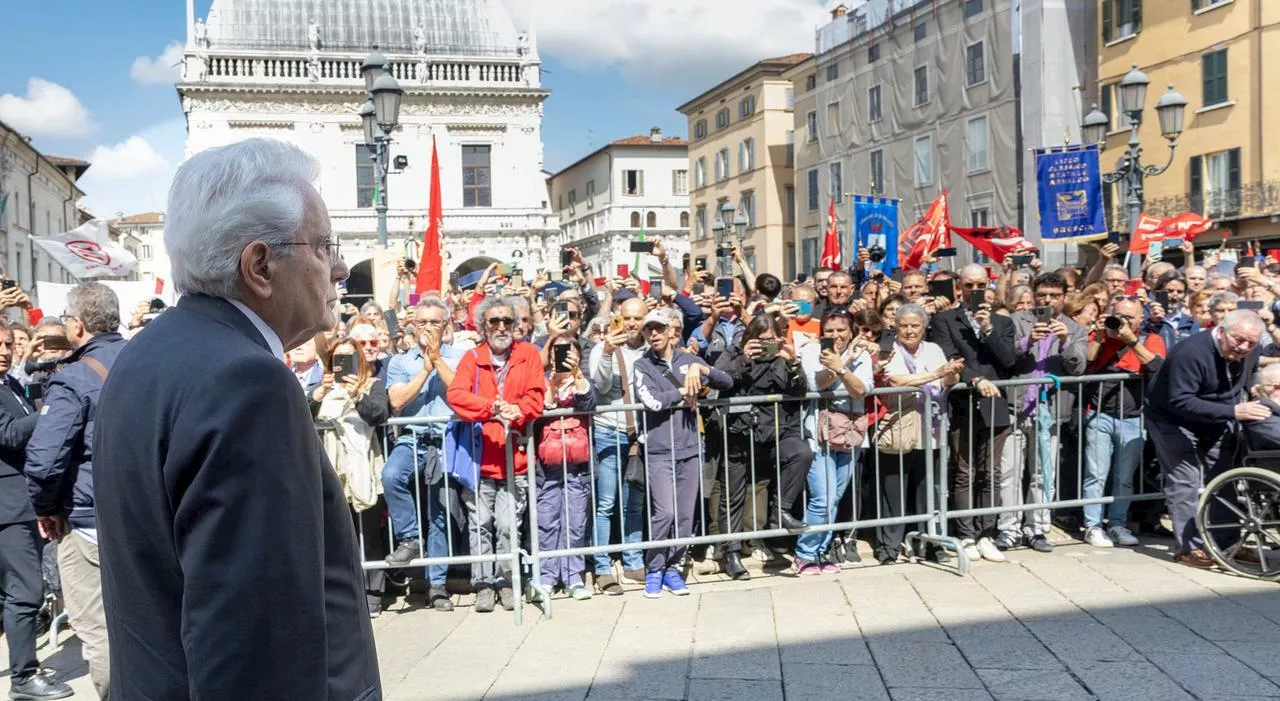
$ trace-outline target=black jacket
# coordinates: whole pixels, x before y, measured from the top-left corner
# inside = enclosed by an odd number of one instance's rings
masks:
[[[33,521],[35,516],[28,493],[27,483],[23,476],[23,469],[25,461],[26,445],[38,420],[38,414],[23,394],[21,384],[5,374],[0,380],[0,424],[0,525]]]
[[[1219,435],[1230,427],[1235,419],[1234,406],[1245,399],[1246,389],[1257,366],[1260,350],[1256,349],[1242,360],[1228,362],[1221,356],[1214,331],[1195,333],[1168,351],[1166,360],[1148,387],[1146,399],[1147,418],[1171,425],[1180,425],[1206,438]]]
[[[323,451],[297,379],[246,317],[227,301],[189,294],[136,335],[122,352],[103,391],[95,446],[102,587],[110,645],[113,699],[315,699],[362,701],[381,697],[378,667],[353,524],[342,486]]]
[[[926,338],[940,347],[947,359],[962,358],[966,366],[961,372],[961,381],[971,384],[977,379],[1004,380],[1012,377],[1019,358],[1015,345],[1015,327],[1013,321],[1003,315],[991,314],[993,329],[991,335],[980,335],[968,321],[966,309],[958,308],[938,313],[931,318]],[[1008,401],[1002,396],[991,399],[981,398],[977,390],[951,392],[951,428],[967,430],[971,414],[975,426],[1001,428],[1011,425]]]
[[[727,373],[734,382],[733,390],[721,393],[721,397],[778,394],[802,398],[807,393],[807,383],[799,364],[789,364],[784,359],[776,358],[771,361],[748,362],[741,345],[735,345],[722,352],[714,367]],[[785,401],[777,403],[752,404],[750,412],[734,407],[720,409],[727,412],[727,431],[749,435],[753,432],[756,443],[773,443],[775,436],[775,406],[777,407],[776,424],[780,434],[804,437],[803,420],[804,401]]]
[[[1272,412],[1268,418],[1262,421],[1243,422],[1249,448],[1256,451],[1271,450],[1280,450],[1280,405],[1264,396],[1257,400]]]

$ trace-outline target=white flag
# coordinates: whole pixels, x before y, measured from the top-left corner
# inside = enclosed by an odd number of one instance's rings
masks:
[[[136,258],[122,246],[110,238],[107,221],[94,219],[71,231],[32,239],[70,273],[78,279],[104,277],[127,276],[137,264]]]

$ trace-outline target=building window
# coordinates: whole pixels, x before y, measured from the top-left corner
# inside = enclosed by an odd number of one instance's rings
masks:
[[[820,196],[819,187],[819,173],[817,168],[812,168],[807,171],[807,205],[809,211],[817,211],[819,207]]]
[[[491,186],[491,145],[462,145],[463,207],[492,207]]]
[[[795,221],[795,191],[793,186],[788,186],[784,188],[785,192],[785,200],[784,225],[794,225]]]
[[[983,4],[982,0],[964,0],[964,19],[970,19],[983,11]]]
[[[143,260],[150,260],[152,256],[151,251],[151,245],[143,244],[140,248],[140,253],[139,257]]]
[[[636,169],[623,170],[623,194],[630,196],[641,196],[644,194],[643,189],[643,171]]]
[[[705,157],[699,157],[695,163],[695,189],[700,189],[706,186],[705,167]]]
[[[794,131],[789,129],[786,133],[786,166],[790,167],[794,167],[794,155],[795,151],[794,138]]]
[[[688,211],[681,211],[679,217],[679,228],[687,230],[689,226],[689,215]]]
[[[715,173],[716,183],[727,179],[730,175],[729,152],[727,148],[719,150],[716,155]]]
[[[1193,12],[1199,11],[1204,9],[1211,8],[1231,2],[1231,0],[1192,0],[1192,8]]]
[[[807,142],[815,142],[818,140],[817,119],[816,111],[809,111],[806,115]]]
[[[752,229],[756,227],[756,212],[754,192],[745,192],[741,194],[739,205],[739,210],[745,217],[747,221],[747,228]]]
[[[747,138],[740,143],[739,152],[739,173],[745,173],[754,169],[754,138]]]
[[[756,106],[756,99],[754,95],[748,95],[739,102],[739,119],[745,119],[755,113]]]
[[[813,91],[816,87],[816,74],[809,74],[805,80],[805,92]]]
[[[794,108],[795,94],[794,88],[787,88],[785,92],[785,107],[789,110]]]
[[[676,196],[683,196],[688,194],[688,173],[687,169],[672,170],[672,194]]]
[[[913,29],[913,39],[916,44],[926,39],[927,35],[927,23],[923,21],[916,23]]]
[[[575,208],[577,200],[577,196],[576,189],[571,189],[568,194],[569,208],[569,212],[572,217],[575,213]]]
[[[839,102],[832,102],[827,105],[826,114],[826,119],[827,127],[826,132],[830,137],[839,134],[841,130],[841,125],[840,106]]]
[[[966,57],[965,61],[966,73],[966,85],[970,87],[983,83],[986,79],[985,72],[985,54],[983,42],[977,42],[966,47]]]
[[[806,237],[801,240],[801,259],[802,270],[809,273],[816,270],[820,261],[821,241],[820,237]]]
[[[837,203],[841,203],[843,198],[842,167],[842,163],[838,161],[829,164],[829,185],[832,199]]]
[[[728,106],[719,110],[716,115],[716,129],[722,129],[728,126],[730,122],[730,112]]]
[[[557,211],[564,211],[564,194],[560,193],[557,197]]]
[[[586,188],[587,207],[591,209],[594,205],[594,201],[595,189],[594,180],[587,181]]]
[[[695,212],[695,236],[697,240],[703,240],[708,237],[707,214],[707,210],[705,206],[699,206]]]
[[[869,163],[870,191],[872,195],[881,195],[885,192],[884,171],[884,157],[883,150],[874,150],[869,153]]]
[[[1142,18],[1142,0],[1102,0],[1102,25],[1103,41],[1108,42],[1133,36],[1141,30]]]
[[[831,82],[837,80],[839,76],[838,62],[833,62],[826,67],[826,78],[827,82]]]
[[[1191,157],[1190,172],[1191,210],[1210,217],[1236,216],[1240,213],[1241,197],[1241,152],[1239,148],[1207,155]]]
[[[882,87],[878,84],[868,88],[868,121],[872,123],[879,122],[882,118]]]
[[[932,135],[924,135],[915,139],[913,144],[914,156],[914,183],[916,187],[926,187],[933,184],[933,156]]]
[[[926,105],[929,101],[929,79],[927,66],[919,66],[914,71],[914,107],[920,107]]]
[[[970,119],[967,123],[967,130],[966,139],[968,172],[972,174],[981,172],[989,169],[989,141],[988,120],[986,116]]]
[[[1203,101],[1205,107],[1226,103],[1228,98],[1227,51],[1224,49],[1202,56]]]
[[[634,229],[640,228],[641,224],[641,214],[637,211],[633,211],[630,215],[630,227]]]
[[[990,226],[990,212],[989,207],[975,207],[970,210],[970,226],[973,228],[984,228]]]
[[[653,211],[649,211],[646,216],[646,228],[652,229],[657,227],[657,214]]]
[[[705,138],[707,134],[707,123],[705,119],[695,122],[694,129],[694,140]]]
[[[357,189],[357,208],[375,207],[375,193],[377,189],[376,174],[374,162],[371,158],[371,150],[363,144],[357,144],[355,148]]]
[[[879,60],[880,56],[880,51],[878,43],[869,43],[867,47],[867,55],[868,63],[873,63]]]

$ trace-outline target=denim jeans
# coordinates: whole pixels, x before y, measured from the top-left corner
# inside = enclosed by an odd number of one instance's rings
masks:
[[[838,452],[827,452],[823,447],[815,451],[807,477],[808,496],[805,519],[806,525],[826,525],[834,522],[838,506],[851,481],[851,472],[857,453],[857,449],[850,453]],[[802,533],[796,538],[795,553],[797,558],[814,562],[826,551],[833,536],[832,531]],[[855,521],[857,504],[855,498]]]
[[[397,443],[393,448],[382,470],[382,482],[394,543],[419,539],[419,508],[415,500],[415,478],[424,472],[433,451],[438,455],[438,449],[435,445],[419,441],[416,446],[408,443]],[[427,486],[423,494],[428,521],[426,551],[427,557],[446,557],[450,555],[448,538],[449,526],[446,509],[441,501],[447,478],[442,478]],[[430,585],[445,586],[448,568],[444,565],[434,565],[427,568],[427,578]]]
[[[642,540],[645,511],[643,490],[635,490],[622,479],[629,446],[625,432],[605,427],[596,427],[594,431],[596,464],[595,485],[595,521],[593,546],[610,544],[620,490],[623,503],[621,518],[623,543],[637,543]],[[644,569],[641,550],[627,550],[622,553],[623,568],[628,571]],[[612,556],[607,553],[594,555],[594,570],[596,575],[610,574],[612,570]]]
[[[1110,475],[1114,477],[1112,492],[1115,501],[1108,506],[1107,518],[1111,526],[1126,526],[1129,504],[1126,499],[1134,494],[1134,476],[1142,458],[1143,444],[1141,417],[1137,414],[1122,419],[1094,411],[1087,416],[1085,427],[1085,473],[1082,486],[1082,499],[1096,499],[1103,496]],[[1101,526],[1102,522],[1102,504],[1091,504],[1083,507],[1085,527]]]

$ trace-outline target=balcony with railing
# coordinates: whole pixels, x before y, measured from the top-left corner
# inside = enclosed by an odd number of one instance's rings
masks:
[[[364,56],[321,54],[301,52],[257,52],[247,50],[222,53],[191,52],[186,55],[185,79],[189,82],[203,82],[223,84],[319,84],[349,87],[363,87],[363,80],[360,71]],[[392,75],[404,86],[453,87],[490,87],[513,88],[538,86],[536,66],[518,59],[479,57],[446,58],[418,56],[413,58],[394,57],[390,59]]]
[[[1202,192],[1192,192],[1146,199],[1144,211],[1150,216],[1164,218],[1187,212],[1194,212],[1219,222],[1226,222],[1257,217],[1267,217],[1280,214],[1280,181],[1260,181],[1246,184],[1239,188],[1213,189]],[[1123,201],[1114,202],[1109,213],[1109,224],[1112,229],[1126,231],[1131,228],[1127,207]]]

